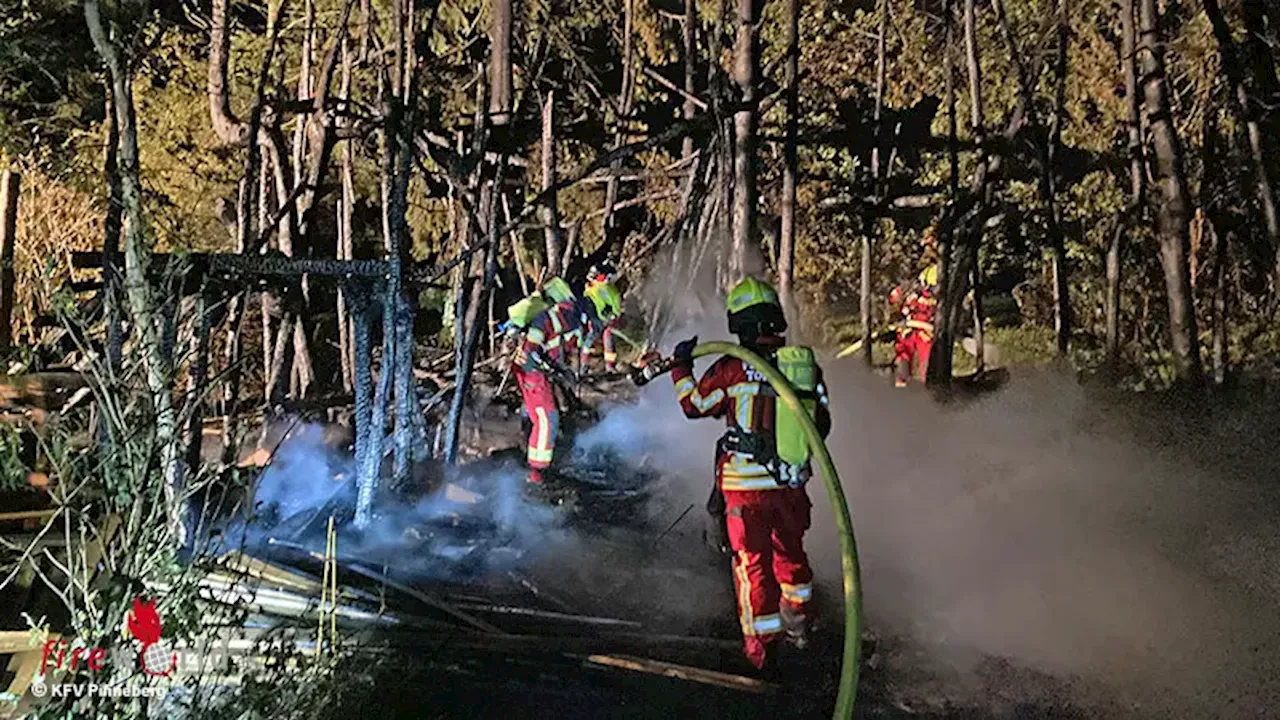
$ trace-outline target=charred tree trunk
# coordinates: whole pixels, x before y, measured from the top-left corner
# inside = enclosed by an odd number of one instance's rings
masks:
[[[749,262],[748,254],[754,251],[755,214],[757,198],[756,169],[757,84],[759,56],[758,41],[760,0],[737,0],[737,31],[734,78],[737,86],[739,103],[734,115],[734,169],[732,275],[739,276],[755,270]]]
[[[483,278],[472,279],[470,269],[476,262],[471,248],[472,226],[464,206],[463,212],[458,213],[460,226],[457,234],[463,239],[459,246],[460,252],[467,254],[455,300],[455,383],[444,433],[443,458],[448,466],[457,462],[462,419],[478,336],[478,327],[486,286]],[[477,169],[470,182],[474,189],[481,184],[488,133],[487,119],[491,113],[486,113],[488,84],[478,73],[474,134],[470,151],[477,160]],[[496,214],[498,206],[495,184],[481,188],[477,212],[489,212],[481,217],[490,229],[496,230]],[[497,250],[496,244],[486,247],[486,262],[491,252],[496,264]],[[494,178],[500,177],[506,165],[500,162]]]
[[[147,242],[142,207],[137,130],[132,93],[132,75],[120,50],[109,37],[102,21],[98,0],[84,0],[84,13],[93,44],[107,68],[112,88],[115,120],[119,133],[119,162],[122,204],[124,211],[125,282],[135,333],[145,369],[151,404],[155,439],[163,481],[167,524],[175,542],[181,546],[187,543],[185,487],[177,419],[170,393],[171,365],[162,350],[162,320],[147,275],[151,249]]]
[[[976,13],[975,0],[965,0],[963,15],[965,49],[971,107],[970,122],[975,148],[975,166],[970,188],[973,208],[960,217],[947,218],[945,225],[951,225],[952,242],[949,248],[944,291],[934,318],[938,330],[931,359],[934,383],[943,387],[951,385],[954,347],[953,339],[959,330],[964,300],[974,276],[978,251],[984,230],[988,187],[988,161],[986,148],[984,107],[981,80],[980,53],[976,31]]]
[[[796,196],[798,173],[797,135],[799,110],[798,87],[799,29],[800,0],[787,0],[786,11],[786,54],[785,69],[786,119],[785,157],[780,214],[780,232],[778,254],[779,291],[785,314],[789,317],[794,316],[795,302],[793,288],[794,277]],[[686,100],[686,110],[689,104]]]
[[[935,347],[949,347],[953,345],[953,336],[946,320],[949,316],[948,293],[952,266],[951,251],[954,246],[954,222],[953,216],[959,196],[959,171],[954,58],[955,54],[954,9],[952,0],[944,0],[944,51],[945,99],[948,127],[947,143],[948,163],[948,204],[939,223],[938,241],[938,274],[939,292],[938,303],[935,310]],[[927,370],[927,384],[932,385],[945,384],[944,375],[949,378],[951,358],[940,352],[932,352]]]
[[[1139,0],[1140,28],[1139,62],[1142,71],[1147,122],[1150,128],[1154,155],[1151,171],[1159,186],[1161,199],[1155,217],[1167,297],[1169,329],[1175,376],[1180,385],[1199,386],[1203,380],[1196,320],[1188,266],[1188,236],[1191,211],[1180,140],[1174,123],[1160,35],[1156,0]]]

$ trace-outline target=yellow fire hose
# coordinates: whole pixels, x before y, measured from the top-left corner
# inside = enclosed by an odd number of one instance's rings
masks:
[[[755,353],[739,345],[725,342],[708,342],[696,346],[692,353],[694,358],[710,355],[729,355],[746,363],[765,377],[781,399],[801,422],[815,460],[821,471],[835,513],[842,561],[845,631],[841,674],[833,719],[838,720],[852,718],[858,684],[861,654],[862,608],[860,573],[856,543],[850,514],[837,471],[826,446],[813,420],[803,406],[792,385],[776,368]]]

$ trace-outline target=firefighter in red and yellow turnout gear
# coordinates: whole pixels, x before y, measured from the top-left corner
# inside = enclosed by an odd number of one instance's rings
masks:
[[[614,332],[621,313],[606,323],[600,335],[600,339],[602,343],[604,364],[606,372],[615,372],[618,356],[616,350]],[[608,263],[592,267],[588,274],[585,288],[585,292],[590,294],[593,288],[605,284],[614,284],[616,279],[616,272]],[[594,343],[583,346],[583,359],[584,365],[594,348]]]
[[[921,382],[925,382],[935,331],[934,322],[937,305],[938,281],[938,267],[936,255],[936,236],[933,228],[928,228],[922,239],[928,265],[918,276],[914,282],[896,286],[889,295],[889,304],[902,315],[902,322],[898,325],[895,346],[895,386],[904,388],[913,376]]]
[[[806,644],[813,576],[803,545],[803,536],[810,524],[811,505],[803,484],[810,471],[808,465],[787,468],[780,462],[775,432],[784,411],[766,379],[741,360],[726,356],[717,360],[700,379],[694,380],[691,355],[697,340],[693,338],[677,345],[672,375],[681,407],[688,418],[723,417],[729,429],[718,444],[716,455],[716,489],[708,506],[715,527],[717,506],[722,503],[724,528],[733,556],[733,571],[745,655],[758,669],[764,666],[774,644],[783,634],[797,646]],[[737,285],[727,297],[729,328],[745,346],[783,369],[780,357],[807,353],[812,389],[806,394],[813,405],[813,419],[824,436],[830,429],[827,395],[819,371],[808,348],[787,348],[782,334],[787,327],[776,292],[767,284],[750,276]]]
[[[550,466],[553,458],[560,417],[550,375],[576,376],[579,349],[593,341],[607,323],[620,311],[621,297],[615,285],[607,284],[597,288],[585,298],[574,298],[549,307],[531,321],[515,354],[513,368],[521,393],[525,410],[532,423],[527,449],[528,481],[535,484],[543,483],[543,471]]]

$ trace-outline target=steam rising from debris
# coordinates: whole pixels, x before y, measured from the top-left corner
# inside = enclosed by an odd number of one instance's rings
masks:
[[[559,516],[552,508],[527,503],[521,496],[524,473],[513,463],[480,462],[466,468],[462,477],[419,500],[399,502],[383,497],[376,509],[375,520],[364,534],[346,533],[345,523],[355,502],[354,461],[349,455],[326,444],[321,426],[299,426],[285,439],[257,482],[255,519],[226,534],[250,547],[269,550],[272,543],[295,543],[322,553],[327,516],[333,512],[340,527],[339,553],[343,558],[393,566],[396,573],[451,580],[505,568],[534,548],[543,549],[571,540]]]

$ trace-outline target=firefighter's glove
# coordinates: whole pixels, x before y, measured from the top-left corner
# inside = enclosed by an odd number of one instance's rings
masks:
[[[677,344],[673,352],[672,358],[677,366],[692,367],[693,363],[693,352],[698,343],[698,338],[695,336]]]

